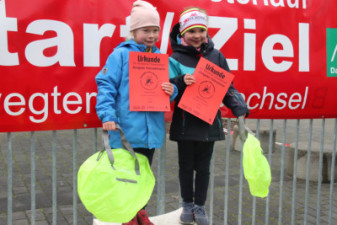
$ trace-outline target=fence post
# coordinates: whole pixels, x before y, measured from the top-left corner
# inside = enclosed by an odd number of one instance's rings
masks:
[[[12,161],[13,157],[12,152],[12,134],[10,131],[7,136],[8,142],[7,140],[8,144],[7,163],[7,180],[8,186],[7,191],[7,199],[8,197],[7,204],[7,223],[8,225],[12,225],[12,214],[13,206],[12,208],[13,202],[13,194],[12,190],[13,186],[13,178],[12,180],[13,174],[13,166]]]

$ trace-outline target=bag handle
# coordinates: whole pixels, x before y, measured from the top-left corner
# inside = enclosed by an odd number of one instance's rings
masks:
[[[248,135],[247,132],[255,136],[254,132],[252,132],[252,130],[245,125],[244,118],[243,116],[239,116],[238,119],[239,125],[238,123],[239,127],[239,136],[242,142],[243,143],[244,143]]]
[[[119,125],[116,126],[119,131],[121,135],[122,144],[125,149],[128,150],[135,159],[135,171],[137,175],[140,175],[140,171],[139,162],[137,157],[133,149],[130,144],[126,139],[124,133]],[[108,131],[104,130],[103,129],[102,135],[104,146],[104,147],[106,151],[110,162],[113,169],[114,169],[113,165],[115,160],[114,159],[113,153],[112,153],[110,144],[109,143],[109,136]]]

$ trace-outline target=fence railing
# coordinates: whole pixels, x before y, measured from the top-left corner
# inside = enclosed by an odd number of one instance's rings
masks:
[[[263,199],[252,197],[243,173],[242,164],[242,144],[236,137],[236,129],[232,127],[234,120],[228,119],[225,127],[228,131],[224,142],[216,142],[215,149],[211,165],[211,175],[207,205],[207,210],[212,224],[336,224],[337,218],[336,180],[336,153],[337,119],[285,120],[245,120],[248,127],[253,130],[261,141],[263,149],[272,170],[272,181],[268,198]],[[93,217],[83,206],[77,197],[77,171],[83,161],[103,146],[100,139],[101,129],[83,129],[55,131],[4,133],[0,134],[0,224],[53,224],[92,224]],[[152,168],[156,177],[156,187],[147,208],[148,213],[153,216],[170,212],[180,207],[177,152],[175,143],[166,138],[165,147],[156,151]]]

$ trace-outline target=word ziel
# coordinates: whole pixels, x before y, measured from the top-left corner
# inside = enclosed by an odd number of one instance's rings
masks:
[[[290,69],[294,62],[294,60],[298,60],[298,72],[309,72],[310,65],[309,61],[310,57],[309,42],[309,23],[298,23],[298,38],[299,42],[298,47],[298,51],[294,51],[294,45],[291,39],[285,35],[281,34],[272,34],[264,38],[264,39],[261,49],[262,60],[265,67],[272,72],[284,72]],[[236,18],[219,17],[209,16],[209,28],[220,28],[218,32],[212,38],[215,44],[215,48],[220,49],[224,46],[229,39],[233,37],[242,39],[242,35],[238,30],[238,19]],[[261,39],[257,34],[252,33],[256,28],[256,19],[244,19],[244,23],[243,44],[244,48],[243,59],[243,71],[256,71],[256,57],[257,53],[256,42],[257,37]],[[238,70],[239,66],[240,58],[227,58],[228,63],[231,70]],[[281,45],[283,49],[275,49],[275,45]],[[299,52],[296,57],[295,52]]]

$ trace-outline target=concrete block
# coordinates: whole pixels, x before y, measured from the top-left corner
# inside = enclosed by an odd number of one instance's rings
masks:
[[[269,148],[269,144],[270,130],[261,128],[259,131],[259,135],[258,139],[260,140],[261,146],[263,150],[263,154],[268,154]],[[242,143],[239,137],[239,129],[237,125],[236,124],[233,128],[231,138],[231,150],[241,151],[242,147]],[[272,135],[273,135],[272,140],[272,152],[276,151],[275,150],[276,133],[276,129],[274,129]],[[256,130],[251,130],[255,133],[256,133]]]
[[[176,210],[165,214],[159,215],[154,217],[150,217],[151,222],[155,224],[156,225],[180,225],[179,221],[180,215],[182,211],[182,208],[180,208]],[[121,225],[121,223],[110,223],[102,222],[97,219],[94,219],[93,221],[93,225]]]
[[[307,175],[308,148],[308,143],[304,142],[298,142],[297,166],[296,178],[305,180]],[[318,182],[319,172],[319,161],[320,147],[320,143],[316,142],[311,142],[310,166],[310,171],[308,179],[311,181]],[[332,145],[324,145],[322,160],[322,182],[330,182],[331,178],[332,151]],[[292,176],[294,172],[294,159],[295,147],[296,147],[295,143],[291,143],[288,150],[288,158],[287,173]],[[335,163],[335,167],[334,182],[337,182],[337,163]]]

